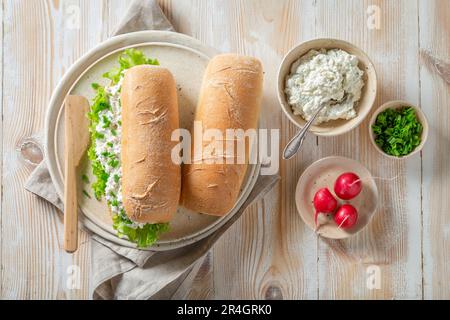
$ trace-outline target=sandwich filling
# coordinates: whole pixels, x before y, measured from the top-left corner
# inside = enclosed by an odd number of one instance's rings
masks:
[[[153,244],[158,238],[160,234],[168,230],[168,223],[149,224],[134,222],[126,215],[122,200],[121,137],[121,103],[120,94],[124,72],[133,66],[145,64],[158,65],[158,60],[146,58],[141,51],[133,49],[126,49],[119,57],[118,61],[120,66],[102,75],[111,81],[106,87],[95,83],[91,85],[96,91],[96,95],[91,106],[88,116],[90,121],[91,144],[87,154],[91,161],[93,173],[97,180],[91,185],[98,200],[105,197],[111,212],[113,221],[113,226],[120,237],[126,237],[140,247],[147,247]]]

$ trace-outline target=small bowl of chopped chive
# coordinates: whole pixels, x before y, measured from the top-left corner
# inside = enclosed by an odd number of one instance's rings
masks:
[[[421,109],[405,101],[396,100],[385,103],[374,112],[371,118],[369,127],[370,139],[373,144],[378,151],[388,157],[395,159],[405,159],[420,151],[425,143],[428,135],[428,123],[424,114]]]

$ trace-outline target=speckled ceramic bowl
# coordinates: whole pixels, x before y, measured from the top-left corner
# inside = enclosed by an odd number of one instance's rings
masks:
[[[353,119],[347,120],[342,119],[334,120],[311,126],[310,131],[321,136],[336,136],[348,132],[359,125],[369,113],[375,100],[377,87],[377,79],[375,69],[373,64],[365,53],[357,47],[345,41],[334,39],[316,39],[310,41],[304,42],[290,50],[283,59],[278,72],[278,96],[281,107],[288,118],[298,127],[302,128],[306,122],[302,117],[293,113],[292,108],[288,103],[285,91],[285,84],[287,76],[290,74],[293,63],[312,49],[341,49],[357,57],[359,61],[358,67],[364,71],[364,86],[362,90],[361,98],[356,107],[357,116]]]
[[[303,173],[299,179],[296,190],[295,197],[297,209],[302,219],[309,228],[315,230],[313,198],[316,192],[322,188],[327,187],[336,199],[339,205],[348,203],[354,206],[358,212],[358,218],[356,224],[352,227],[348,229],[339,228],[332,218],[332,214],[320,216],[321,226],[317,229],[317,233],[321,236],[334,239],[341,239],[349,237],[361,231],[367,226],[376,210],[378,202],[378,190],[374,180],[370,172],[358,161],[348,158],[335,156],[331,156],[319,160],[310,165]],[[353,172],[359,176],[363,185],[361,193],[353,199],[347,201],[339,199],[334,193],[333,189],[335,181],[339,175],[346,172]]]

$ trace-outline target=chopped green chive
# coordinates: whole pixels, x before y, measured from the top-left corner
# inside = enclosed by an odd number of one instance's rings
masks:
[[[119,160],[115,159],[111,159],[108,163],[111,167],[116,168],[119,164]]]
[[[380,148],[387,154],[399,157],[409,154],[421,143],[422,125],[418,120],[414,109],[410,107],[402,107],[404,108],[392,109],[386,109],[378,115],[375,122],[372,126],[373,133],[375,134],[375,141]]]
[[[84,173],[81,177],[82,181],[86,183],[90,183],[88,176],[85,174]]]
[[[104,125],[103,123],[103,128],[108,128],[110,126],[111,122],[104,114],[102,117],[102,118]]]
[[[91,198],[91,197],[87,191],[86,190],[82,190],[83,193],[86,197]]]
[[[101,157],[102,156],[106,158],[110,157],[111,155],[109,152],[105,151],[101,153]]]

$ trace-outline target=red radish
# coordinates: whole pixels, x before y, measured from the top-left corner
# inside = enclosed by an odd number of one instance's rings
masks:
[[[355,197],[360,193],[362,189],[362,185],[361,180],[357,175],[351,172],[347,172],[342,174],[336,179],[334,187],[335,192],[338,197],[344,200],[349,200]]]
[[[322,188],[317,191],[314,197],[313,201],[314,207],[316,211],[314,217],[315,224],[317,227],[317,222],[318,214],[321,213],[331,213],[336,209],[337,205],[337,201],[331,193],[328,188]]]
[[[345,204],[340,207],[339,208],[334,216],[334,220],[338,226],[338,228],[349,228],[355,225],[357,221],[358,216],[358,212],[357,211],[352,205],[348,204]]]

